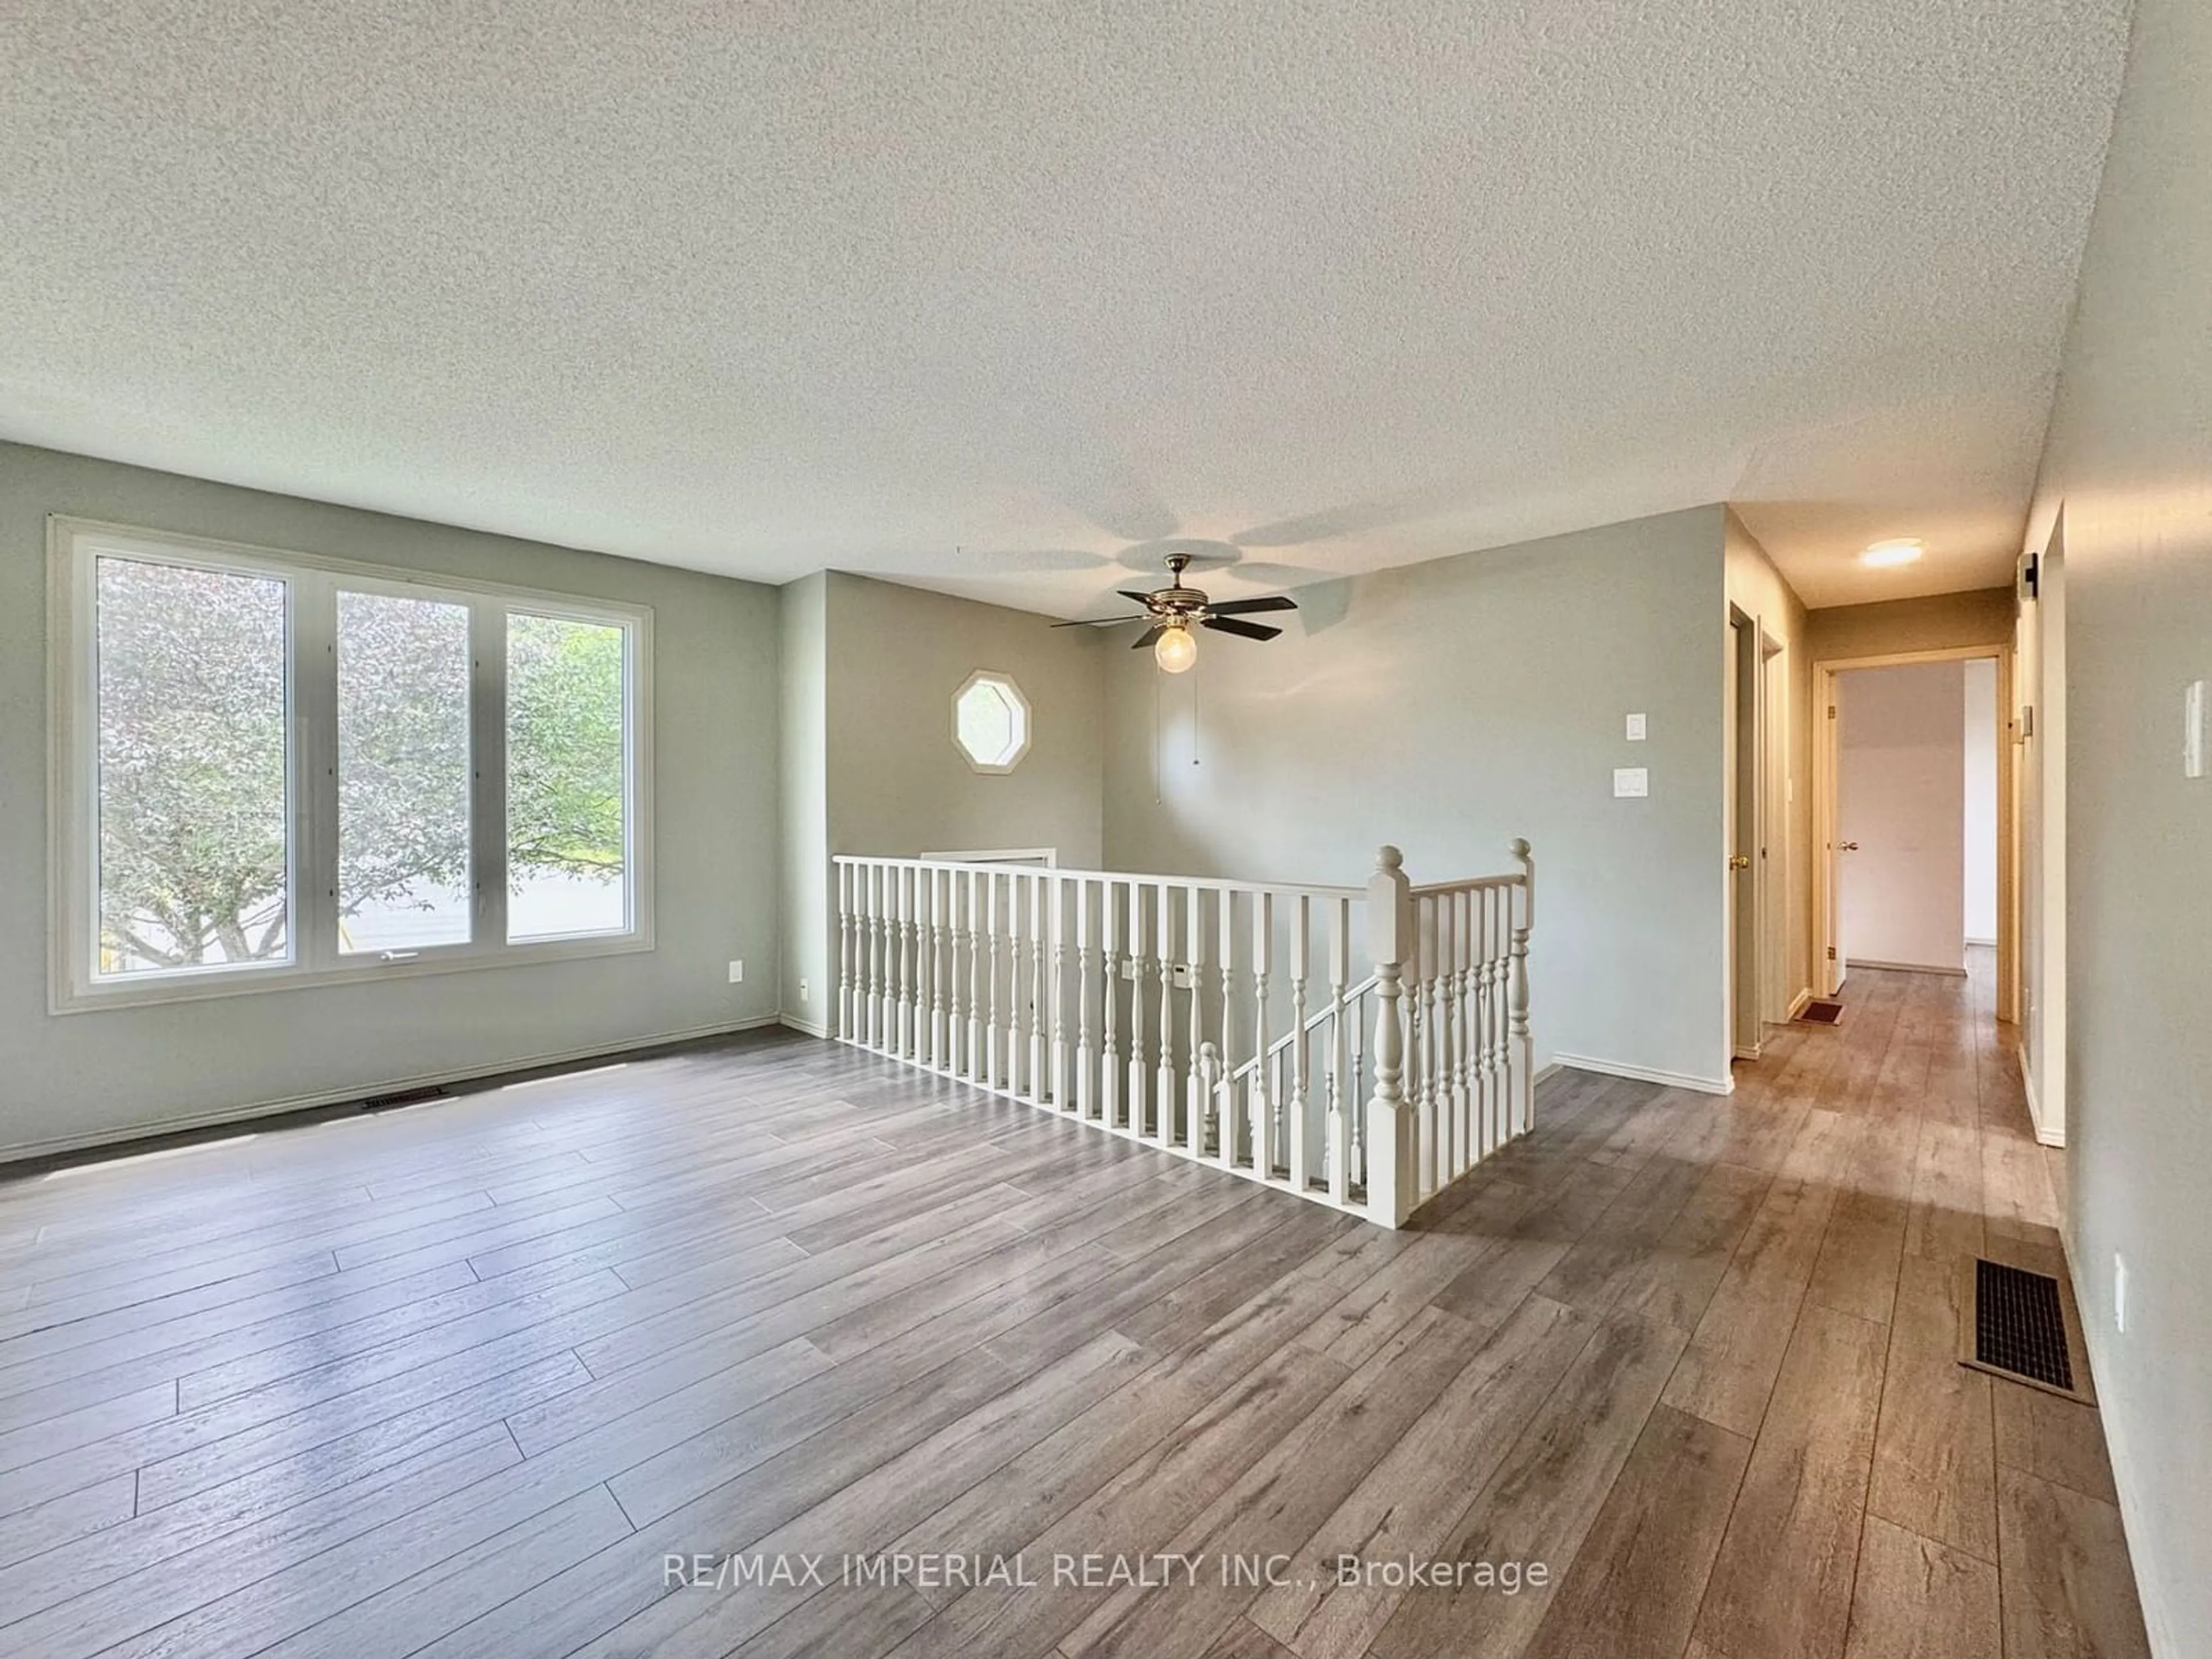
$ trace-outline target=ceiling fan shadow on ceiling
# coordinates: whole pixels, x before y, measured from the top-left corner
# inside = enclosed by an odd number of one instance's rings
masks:
[[[1152,648],[1157,665],[1168,674],[1182,673],[1195,664],[1197,651],[1193,626],[1264,642],[1281,635],[1281,628],[1241,620],[1250,614],[1296,610],[1296,600],[1281,594],[1213,604],[1204,592],[1184,585],[1182,577],[1193,557],[1189,553],[1176,551],[1165,557],[1171,580],[1168,586],[1150,592],[1118,589],[1121,596],[1143,607],[1143,616],[1090,619],[1052,624],[1055,628],[1115,626],[1142,620],[1149,624],[1132,649]]]

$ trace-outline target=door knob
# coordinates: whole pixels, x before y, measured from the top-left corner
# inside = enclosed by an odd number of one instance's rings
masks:
[[[1859,850],[1859,843],[1854,841],[1840,842],[1840,851],[1853,851]]]
[[[1732,870],[1742,870],[1749,867],[1751,860],[1747,854],[1738,854],[1730,856],[1728,860],[1728,867]]]

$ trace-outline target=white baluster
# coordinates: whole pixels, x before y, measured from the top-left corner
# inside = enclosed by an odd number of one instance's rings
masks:
[[[1173,915],[1173,888],[1164,882],[1156,884],[1158,911],[1155,943],[1158,952],[1159,989],[1155,1109],[1157,1140],[1164,1146],[1176,1143],[1175,1103],[1177,1091],[1171,1053],[1174,1027],[1173,993],[1176,965],[1174,957],[1176,934]]]
[[[948,900],[947,872],[932,870],[928,876],[929,891],[931,978],[931,1054],[933,1068],[949,1073],[951,1062],[947,1024],[946,975],[949,971],[946,921]]]
[[[1122,1120],[1121,1106],[1123,1080],[1117,1041],[1118,1006],[1120,1000],[1121,965],[1118,947],[1121,884],[1109,879],[1100,883],[1101,975],[1102,983],[1098,1115],[1103,1123],[1116,1127]]]
[[[1200,889],[1193,885],[1185,890],[1185,932],[1188,979],[1187,1005],[1188,1037],[1184,1095],[1188,1152],[1194,1158],[1204,1158],[1208,1092],[1200,1076],[1200,1052],[1205,1042],[1202,1020],[1204,927]]]
[[[1305,981],[1314,951],[1314,900],[1301,893],[1293,904],[1290,937],[1290,1097],[1283,1107],[1283,1130],[1290,1155],[1290,1187],[1303,1193],[1314,1183],[1312,1135],[1306,1133],[1305,1115],[1312,1079],[1307,1077],[1312,1035],[1305,1027]],[[1336,1030],[1329,1030],[1329,1053],[1336,1053]]]
[[[1279,1150],[1275,1115],[1282,1092],[1275,1071],[1280,1061],[1271,1064],[1267,1057],[1272,1048],[1268,1006],[1273,942],[1273,893],[1255,894],[1253,908],[1254,1018],[1255,1053],[1260,1058],[1253,1071],[1250,1105],[1253,1170],[1264,1180],[1273,1178]],[[1303,1048],[1304,1031],[1295,1027],[1291,1047]]]
[[[961,954],[962,933],[960,903],[963,872],[950,869],[945,872],[945,975],[948,989],[946,1006],[945,1069],[951,1075],[960,1076],[963,1064],[965,1012]]]
[[[964,1057],[966,1078],[974,1082],[985,1082],[987,1073],[984,1020],[983,980],[984,969],[981,872],[971,870],[964,872],[968,988],[966,1002],[968,1021]]]
[[[1330,1198],[1341,1204],[1352,1191],[1352,1112],[1358,1098],[1352,1091],[1352,1071],[1347,1071],[1347,1037],[1352,1037],[1345,1013],[1345,988],[1352,981],[1352,902],[1339,897],[1336,901],[1336,926],[1329,929],[1329,1032],[1336,1047],[1329,1075],[1329,1114],[1325,1121]]]
[[[1147,1133],[1151,1124],[1146,1099],[1150,1092],[1149,1060],[1146,1052],[1146,976],[1149,959],[1145,943],[1148,914],[1140,883],[1128,883],[1127,945],[1130,1015],[1127,1080],[1127,1118],[1130,1133],[1141,1138]]]
[[[1052,948],[1051,992],[1052,1049],[1051,1100],[1056,1109],[1079,1115],[1069,1070],[1070,1054],[1066,1027],[1066,1002],[1069,990],[1066,906],[1069,890],[1063,879],[1055,874],[1048,881]]]
[[[912,1008],[913,989],[911,900],[912,872],[902,866],[895,868],[893,890],[896,1017],[894,1025],[894,1051],[900,1058],[910,1058],[912,1052]]]
[[[1224,889],[1218,894],[1218,951],[1221,1019],[1218,1048],[1221,1080],[1218,1088],[1209,1095],[1209,1109],[1215,1125],[1218,1156],[1224,1167],[1235,1168],[1240,1165],[1243,1130],[1230,1079],[1236,1069],[1234,957],[1236,939],[1234,893]]]
[[[1042,872],[1027,878],[1030,939],[1030,1031],[1028,1098],[1040,1104],[1049,1097],[1045,1060],[1048,1007],[1047,963],[1048,926],[1045,915],[1046,880]]]
[[[842,1040],[850,1042],[854,1032],[851,1015],[849,867],[841,861],[833,861],[833,872],[836,887],[838,922],[837,966],[838,975],[836,1035]]]
[[[1489,1047],[1485,1061],[1491,1079],[1491,1151],[1498,1151],[1513,1133],[1513,1093],[1506,1071],[1506,1006],[1509,1003],[1509,959],[1505,930],[1511,920],[1504,905],[1491,904],[1491,994],[1489,1000]]]
[[[1523,899],[1519,919],[1511,933],[1511,1031],[1518,1071],[1518,1083],[1515,1092],[1510,1133],[1524,1133],[1533,1127],[1534,1074],[1527,963],[1534,912],[1534,862],[1528,842],[1516,838],[1510,849],[1523,869]]]
[[[867,910],[869,941],[869,1011],[867,1023],[868,1047],[879,1051],[883,1046],[883,967],[884,957],[884,934],[883,893],[888,872],[880,864],[872,862],[867,866],[868,880]]]

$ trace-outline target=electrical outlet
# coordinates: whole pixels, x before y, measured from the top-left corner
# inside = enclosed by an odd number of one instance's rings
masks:
[[[1648,769],[1644,768],[1621,768],[1613,771],[1613,795],[1617,798],[1646,798],[1650,794]]]
[[[1629,713],[1626,717],[1626,726],[1625,737],[1626,741],[1644,741],[1647,735],[1647,724],[1645,714],[1640,713]]]
[[[2113,1310],[2116,1331],[2122,1335],[2126,1333],[2128,1279],[2128,1269],[2124,1256],[2115,1252],[2114,1262]]]
[[[802,977],[798,983],[798,993],[799,1000],[804,1004],[810,1000],[809,981]]]
[[[729,961],[728,967],[728,982],[734,984],[742,983],[744,980],[744,963],[741,959]]]

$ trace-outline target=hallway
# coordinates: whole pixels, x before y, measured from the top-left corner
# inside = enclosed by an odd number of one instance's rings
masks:
[[[1715,1652],[1742,1656],[1837,1651],[1819,1636],[1849,1598],[1850,1655],[2133,1656],[2146,1652],[2096,1411],[1958,1366],[1955,1261],[1972,1253],[2063,1274],[2057,1193],[2063,1158],[2032,1139],[2011,1030],[1995,1023],[1993,951],[1969,951],[1970,978],[1856,969],[1844,988],[1844,1019],[1834,1029],[1798,1024],[1771,1030],[1760,1061],[1740,1064],[1723,1165],[1758,1163],[1784,1137],[1790,1148],[1665,1394],[1667,1402],[1756,1441],[1699,1623]]]

